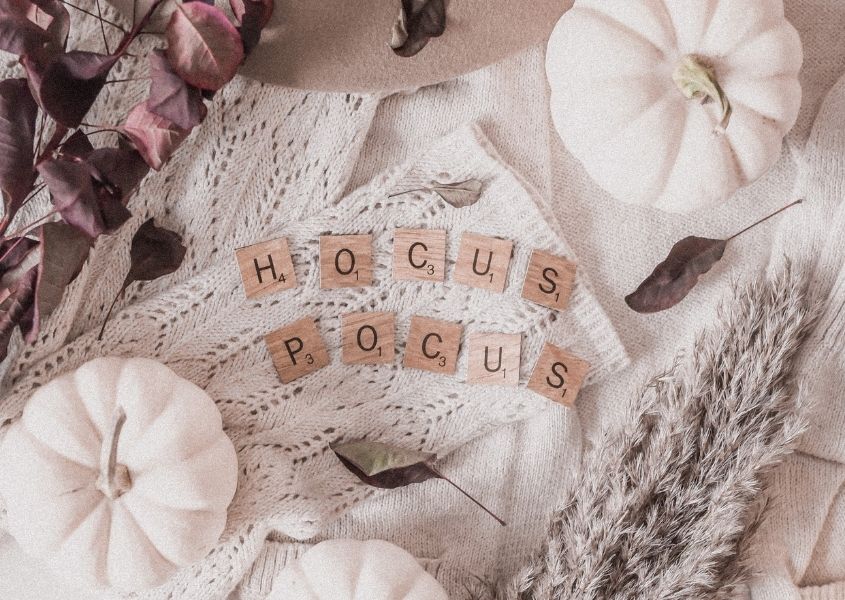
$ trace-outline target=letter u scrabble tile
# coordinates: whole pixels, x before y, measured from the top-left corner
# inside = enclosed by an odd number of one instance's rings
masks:
[[[467,382],[475,384],[487,384],[507,386],[517,386],[519,382],[519,373],[521,354],[521,334],[481,333],[475,332],[469,335],[468,346]]]
[[[512,241],[481,235],[464,231],[461,240],[453,277],[456,282],[470,286],[500,293],[504,291],[506,285],[508,270],[511,260],[513,245]]]
[[[288,245],[286,238],[283,237],[241,248],[235,251],[244,286],[247,298],[255,298],[282,290],[296,287],[297,282]]]
[[[545,343],[527,386],[531,390],[553,401],[569,407],[573,406],[584,379],[588,373],[590,366],[587,362],[576,357],[566,350],[549,343]]]
[[[265,339],[275,367],[282,382],[287,383],[316,371],[328,365],[330,361],[325,344],[314,320],[310,317],[306,317],[285,326],[266,335]]]

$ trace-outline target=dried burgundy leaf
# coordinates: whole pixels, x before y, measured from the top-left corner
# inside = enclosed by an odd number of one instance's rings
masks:
[[[51,41],[50,35],[27,18],[10,15],[0,15],[0,50],[20,56],[22,55],[38,53],[48,46]]]
[[[412,57],[421,51],[427,44],[432,37],[438,37],[444,33],[446,25],[446,7],[445,0],[403,0],[399,16],[394,26],[391,39],[389,45],[397,55],[404,57]]]
[[[331,446],[332,450],[344,466],[364,483],[371,486],[386,489],[393,489],[432,479],[442,479],[454,487],[504,526],[507,524],[481,504],[474,498],[437,470],[433,465],[437,457],[433,454],[399,448],[378,442],[363,440]]]
[[[150,111],[145,101],[134,107],[127,116],[125,123],[120,129],[132,142],[134,146],[150,167],[159,171],[190,132],[179,128],[172,122]]]
[[[108,55],[83,51],[72,51],[59,55],[48,63],[40,77],[38,88],[38,95],[42,108],[59,123],[69,128],[77,128],[97,98],[105,84],[109,72],[119,58],[119,55]]]
[[[700,276],[709,271],[715,263],[721,259],[728,241],[690,236],[674,244],[668,255],[640,285],[637,290],[625,298],[627,305],[637,312],[644,313],[658,312],[674,306],[683,299],[696,284]]]
[[[83,131],[77,130],[63,142],[60,147],[62,155],[85,159],[95,150],[90,141]]]
[[[6,223],[10,222],[31,189],[36,176],[33,168],[34,152],[33,148],[37,114],[37,106],[29,90],[27,81],[23,79],[8,79],[0,83],[0,188],[2,192],[5,210],[3,219]]]
[[[64,221],[80,230],[90,238],[116,231],[131,215],[123,204],[121,195],[97,182],[92,176],[91,168],[84,162],[76,160],[50,159],[40,163],[37,168],[51,194],[52,202]]]
[[[188,83],[198,88],[215,91],[219,89],[233,78],[244,57],[243,45],[239,33],[220,9],[200,2],[191,2],[186,4],[177,4],[166,29],[166,37],[168,44],[166,55],[174,71]]]
[[[168,229],[156,226],[152,217],[142,224],[133,237],[130,252],[130,268],[120,289],[111,303],[97,339],[101,339],[116,302],[124,293],[128,286],[137,281],[150,281],[175,272],[183,261],[186,251],[180,235]]]
[[[88,155],[87,160],[93,178],[105,187],[121,198],[124,204],[128,201],[129,196],[138,186],[150,170],[140,153],[131,148],[101,148],[93,151]]]
[[[260,30],[266,27],[272,17],[274,9],[274,4],[273,0],[250,0],[250,3],[243,0],[229,0],[230,6],[235,17],[239,23],[243,24],[246,13],[251,10],[246,4],[251,4],[253,9],[259,8],[260,10],[253,10],[258,16],[257,22]]]
[[[15,328],[28,321],[34,304],[35,288],[37,277],[37,266],[20,271],[14,278],[4,277],[0,286],[0,363],[6,358],[9,344]]]
[[[41,322],[54,311],[61,301],[65,289],[79,274],[90,252],[91,243],[87,236],[75,228],[65,223],[53,222],[42,225],[39,229],[40,244],[38,250],[40,257],[35,293],[35,300],[31,322],[23,331],[27,341],[32,342],[40,329]]]
[[[260,41],[262,31],[272,17],[273,7],[273,0],[230,0],[231,7],[240,25],[238,29],[243,42],[244,53],[247,57]]]
[[[19,266],[24,259],[29,253],[38,243],[36,240],[26,237],[17,237],[3,241],[0,245],[0,279],[10,270]]]
[[[47,32],[51,39],[51,50],[58,52],[64,50],[70,29],[70,16],[66,7],[60,0],[36,0],[32,3],[22,0],[29,5],[27,16],[31,21]]]
[[[161,50],[155,50],[149,55],[151,84],[147,106],[150,111],[171,122],[179,129],[190,130],[200,124],[206,118],[207,110],[203,100],[201,90],[187,83],[173,71],[165,55]]]
[[[668,255],[640,285],[632,294],[626,296],[625,301],[632,310],[641,313],[654,313],[670,308],[684,299],[697,283],[700,276],[706,273],[722,258],[728,242],[752,228],[793,206],[803,201],[797,200],[756,222],[728,238],[723,240],[689,236],[679,241],[673,246]]]

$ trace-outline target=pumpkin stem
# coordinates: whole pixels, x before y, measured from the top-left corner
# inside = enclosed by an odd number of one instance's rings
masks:
[[[685,55],[672,75],[673,80],[685,97],[689,99],[713,100],[719,103],[722,112],[717,131],[724,132],[731,118],[732,108],[728,99],[716,78],[714,69],[704,64],[699,57],[692,55]]]
[[[96,488],[111,500],[115,500],[130,489],[132,484],[128,469],[125,465],[117,463],[117,452],[119,437],[126,420],[126,414],[123,408],[118,406],[114,412],[114,421],[111,429],[101,448],[100,473],[96,483]]]

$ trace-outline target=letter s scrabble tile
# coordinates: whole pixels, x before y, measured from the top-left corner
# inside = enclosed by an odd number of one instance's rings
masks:
[[[567,306],[572,291],[576,270],[576,264],[562,257],[538,250],[534,250],[530,258],[522,290],[522,297],[536,303],[562,312]]]
[[[531,390],[551,400],[562,404],[568,407],[572,407],[582,384],[590,368],[589,363],[574,356],[564,349],[546,342],[535,366],[527,387]]]

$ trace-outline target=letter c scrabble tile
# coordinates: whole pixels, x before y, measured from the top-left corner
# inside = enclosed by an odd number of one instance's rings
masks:
[[[447,232],[443,230],[409,229],[395,229],[394,236],[393,276],[395,280],[408,280],[441,282],[445,281],[445,257]]]
[[[551,400],[569,407],[573,406],[578,393],[590,367],[589,363],[578,358],[562,348],[546,343],[535,366],[527,387],[531,390]]]
[[[391,312],[360,312],[358,313],[347,313],[341,316],[342,346],[342,362],[349,364],[377,364],[392,363],[395,353],[395,314]]]
[[[455,281],[462,284],[501,293],[505,290],[513,246],[512,241],[472,233],[464,232],[462,236],[453,276]]]
[[[320,285],[321,289],[360,287],[365,287],[373,285],[373,260],[372,235],[328,235],[320,236]]]
[[[330,361],[326,347],[314,321],[311,317],[306,317],[270,333],[264,337],[275,367],[282,382],[287,383],[316,371],[328,365]]]
[[[522,290],[522,297],[538,304],[560,311],[566,308],[572,291],[576,270],[576,264],[564,258],[539,250],[534,250],[530,258]]]
[[[255,298],[282,290],[296,287],[297,282],[288,245],[286,238],[283,237],[241,248],[235,251],[244,286],[247,298]]]
[[[489,384],[507,386],[517,386],[519,382],[519,371],[521,355],[521,334],[481,333],[476,332],[469,335],[468,344],[468,359],[467,382],[474,384]]]
[[[455,374],[463,326],[460,324],[414,315],[411,320],[410,327],[407,339],[403,364],[407,368],[419,369],[447,375]]]

